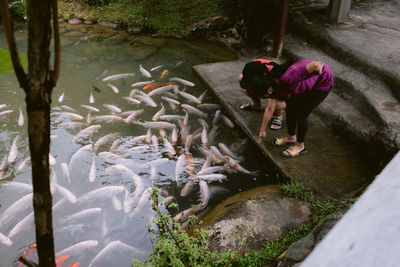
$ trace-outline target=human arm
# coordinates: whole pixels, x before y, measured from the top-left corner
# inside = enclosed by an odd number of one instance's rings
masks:
[[[320,61],[310,61],[306,64],[304,64],[308,61],[301,61],[294,64],[290,67],[288,69],[281,77],[281,81],[289,85],[289,89],[295,94],[300,94],[313,89],[315,85],[318,81],[322,72],[324,64]],[[315,74],[317,75],[310,75]]]
[[[277,100],[273,98],[269,98],[271,99],[268,99],[268,103],[264,113],[263,119],[259,135],[260,139],[266,137],[266,128],[268,124],[271,119],[275,109]]]

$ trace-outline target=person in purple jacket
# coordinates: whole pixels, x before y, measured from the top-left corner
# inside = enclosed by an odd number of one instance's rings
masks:
[[[265,97],[269,98],[267,106],[265,110],[259,135],[260,139],[266,137],[266,128],[273,115],[277,101],[284,98],[286,102],[286,115],[288,136],[277,138],[271,143],[275,146],[283,146],[288,144],[292,145],[281,153],[285,157],[292,158],[307,153],[304,143],[308,127],[308,117],[313,110],[327,97],[334,83],[334,77],[330,68],[325,64],[320,61],[304,60],[300,60],[293,63],[276,64],[268,76],[269,82],[264,83],[264,87],[260,84],[258,93],[261,97]]]

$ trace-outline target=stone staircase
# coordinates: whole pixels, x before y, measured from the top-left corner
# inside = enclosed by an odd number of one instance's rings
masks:
[[[345,27],[325,25],[317,22],[311,22],[302,13],[292,12],[289,23],[291,32],[285,36],[283,56],[288,59],[313,59],[320,60],[329,65],[335,76],[335,86],[328,98],[318,107],[317,112],[324,122],[335,129],[341,135],[346,137],[360,149],[368,158],[374,169],[380,171],[400,148],[400,106],[399,102],[400,96],[400,77],[390,65],[391,62],[372,62],[370,58],[364,54],[356,52],[363,49],[361,40],[359,46],[349,46],[350,41],[346,43],[346,39],[340,39],[335,36],[342,36],[336,32],[343,30],[347,33],[350,29],[354,31],[355,39],[361,29],[354,25]],[[369,39],[368,34],[362,38]]]

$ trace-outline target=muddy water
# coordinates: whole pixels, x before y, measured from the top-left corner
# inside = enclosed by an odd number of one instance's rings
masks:
[[[93,120],[94,116],[113,114],[103,104],[113,105],[124,111],[145,109],[136,119],[140,121],[151,121],[154,114],[164,105],[166,114],[185,115],[184,109],[178,105],[175,111],[160,95],[152,96],[158,107],[131,103],[123,98],[130,95],[133,83],[152,80],[156,82],[170,82],[170,78],[177,77],[193,82],[195,86],[186,86],[178,81],[171,81],[181,90],[198,97],[207,89],[192,72],[191,65],[235,59],[235,55],[216,44],[133,35],[96,26],[79,26],[63,25],[61,29],[62,39],[62,66],[60,79],[53,93],[51,154],[55,160],[52,164],[52,181],[70,192],[76,199],[70,196],[67,201],[65,193],[58,189],[53,193],[53,205],[62,200],[54,209],[53,217],[56,253],[80,242],[81,248],[67,252],[68,257],[64,267],[78,260],[82,266],[87,266],[108,244],[110,248],[95,261],[95,266],[129,266],[132,256],[144,261],[151,248],[150,235],[146,228],[152,221],[152,212],[145,197],[141,197],[147,189],[156,186],[164,190],[164,195],[174,196],[179,205],[179,210],[173,211],[172,216],[200,202],[201,192],[196,180],[191,193],[184,197],[179,196],[183,187],[202,167],[206,158],[203,152],[201,138],[196,138],[187,149],[181,141],[175,147],[176,155],[169,155],[158,130],[154,128],[150,133],[159,144],[144,141],[128,146],[137,148],[126,154],[119,155],[126,148],[124,144],[135,137],[147,134],[148,130],[140,125],[118,121],[110,122]],[[11,105],[1,110],[14,110],[11,114],[0,117],[0,159],[8,158],[13,141],[18,135],[17,144],[18,152],[16,160],[3,168],[0,184],[0,233],[11,236],[12,245],[0,244],[0,266],[12,266],[19,254],[23,253],[35,240],[33,222],[28,220],[17,232],[15,226],[32,213],[32,208],[30,204],[21,205],[11,211],[7,209],[14,203],[29,194],[29,190],[21,189],[8,185],[11,181],[31,184],[30,165],[20,166],[29,155],[26,122],[20,127],[17,122],[20,107],[26,119],[24,92],[19,87],[14,74],[2,74],[0,78],[0,104]],[[232,128],[221,119],[216,124],[215,137],[211,144],[217,147],[222,142],[240,157],[240,166],[259,173],[250,175],[230,170],[221,173],[227,175],[227,180],[208,183],[211,198],[204,209],[195,214],[201,214],[223,199],[238,192],[276,181],[276,175],[270,170],[259,152],[236,126]],[[91,147],[81,153],[71,163],[71,158],[82,146],[94,144],[102,137],[111,133],[116,133],[113,154],[101,153],[110,151],[113,141],[104,144],[96,151]],[[82,104],[96,107],[100,112],[90,112],[88,125],[82,126],[63,126],[59,124],[72,120],[65,112],[73,112],[84,117],[77,122],[87,123],[88,111]],[[130,212],[124,210],[124,201],[138,192],[138,182],[133,179],[131,172],[115,168],[115,164],[121,164],[140,177],[141,190],[137,198],[131,201]],[[187,151],[192,163],[176,178],[176,165],[179,154]],[[198,135],[203,128],[198,116],[189,112],[188,134]],[[18,25],[16,32],[20,53],[25,53],[27,45],[26,28]],[[80,198],[89,192],[101,188],[116,188],[120,190],[108,195],[105,191],[91,201]],[[90,125],[100,125],[95,133],[74,140],[75,135]],[[204,119],[211,132],[216,110],[200,109],[208,115]],[[102,81],[105,77],[121,73],[134,73],[134,76],[107,82]],[[93,208],[93,214],[75,219],[71,215]],[[209,91],[203,99],[202,103],[218,103]],[[183,104],[196,105],[180,95],[175,95],[176,100]],[[0,32],[0,48],[7,49],[4,33]],[[166,159],[152,169],[146,163],[159,159]],[[146,77],[140,72],[139,65],[143,66],[153,77]],[[69,165],[70,177],[63,170],[62,165]],[[183,127],[182,123],[172,121],[179,130]],[[171,141],[171,129],[166,129],[167,138]],[[119,94],[115,93],[108,83],[118,88]],[[94,161],[95,175],[89,175]],[[164,65],[157,70],[149,71],[158,65]],[[127,244],[117,246],[115,240]],[[64,94],[63,102],[59,102],[61,94]],[[89,101],[91,93],[95,103]],[[212,166],[225,165],[213,162]],[[139,90],[148,93],[142,86]],[[36,259],[33,252],[29,257]]]

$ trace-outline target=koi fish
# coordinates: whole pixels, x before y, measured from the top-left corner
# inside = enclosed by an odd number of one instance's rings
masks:
[[[191,82],[180,78],[174,77],[169,79],[171,81],[177,81],[183,84],[184,85],[192,87],[196,85],[195,84]]]
[[[19,113],[18,124],[19,126],[23,126],[24,122],[24,118],[21,108],[19,108]]]
[[[64,92],[63,92],[58,99],[58,102],[61,103],[63,102],[64,96]]]
[[[109,76],[101,80],[104,81],[111,81],[123,78],[132,77],[130,76],[135,76],[135,74],[133,73],[121,73],[123,74],[118,74]]]
[[[115,86],[109,83],[107,85],[112,89],[115,94],[119,94],[119,89]]]
[[[143,67],[140,63],[139,68],[139,69],[142,75],[148,78],[150,78],[153,76],[144,68]]]
[[[168,70],[164,70],[161,75],[160,77],[160,81],[168,72]]]
[[[154,82],[156,83],[152,83],[147,85],[142,88],[145,90],[151,90],[161,87],[169,85],[171,85],[174,83],[170,82]]]
[[[158,66],[151,68],[150,71],[154,71],[159,69],[165,66],[163,65],[158,65]]]
[[[131,85],[131,87],[139,87],[148,85],[155,82],[155,80],[153,80],[149,81],[137,82]]]

